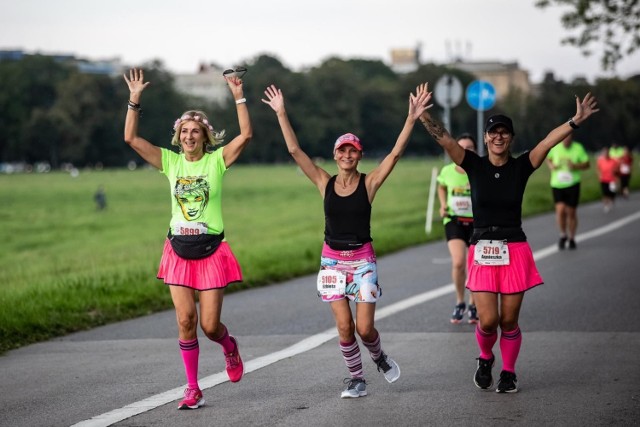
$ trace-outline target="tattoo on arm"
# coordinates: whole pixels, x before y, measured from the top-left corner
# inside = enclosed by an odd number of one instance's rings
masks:
[[[438,120],[430,116],[426,121],[422,121],[423,125],[431,136],[437,141],[438,141],[443,137],[446,131],[443,124]]]

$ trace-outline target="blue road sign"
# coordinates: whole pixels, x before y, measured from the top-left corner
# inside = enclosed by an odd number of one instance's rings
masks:
[[[496,100],[496,94],[495,89],[491,83],[481,80],[475,80],[467,87],[466,94],[466,99],[469,105],[474,109],[478,111],[485,111],[492,108],[495,104]]]

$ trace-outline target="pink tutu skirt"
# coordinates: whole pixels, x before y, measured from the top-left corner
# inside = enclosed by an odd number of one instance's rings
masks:
[[[530,246],[527,242],[508,243],[510,265],[505,265],[491,266],[474,264],[474,255],[475,245],[470,246],[467,261],[468,278],[466,288],[474,292],[489,292],[501,294],[514,294],[526,291],[536,286],[543,284],[543,280],[537,269]]]
[[[164,244],[163,252],[158,272],[157,278],[163,280],[165,284],[189,287],[199,291],[226,287],[230,283],[242,281],[242,274],[240,266],[226,241],[222,242],[214,254],[205,258],[193,260],[185,259],[178,256],[173,249],[167,238]]]

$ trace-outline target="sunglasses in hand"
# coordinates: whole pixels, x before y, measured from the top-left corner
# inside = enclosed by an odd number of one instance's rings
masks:
[[[223,76],[226,77],[235,77],[242,78],[246,73],[248,71],[246,67],[242,67],[240,66],[233,69],[227,69],[223,71]]]

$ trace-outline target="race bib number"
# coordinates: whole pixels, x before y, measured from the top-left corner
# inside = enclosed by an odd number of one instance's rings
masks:
[[[474,263],[477,265],[509,265],[509,253],[508,246],[506,241],[483,240],[479,240],[475,247],[474,254]]]
[[[345,295],[346,291],[346,275],[344,272],[336,270],[324,269],[319,272],[317,280],[317,289],[319,294],[327,296],[340,295]]]
[[[609,185],[609,190],[614,193],[615,193],[617,189],[617,185],[616,182],[610,182]]]
[[[571,172],[567,171],[558,171],[557,176],[558,182],[560,183],[567,184],[572,182],[573,180],[573,176]]]
[[[180,222],[173,225],[172,235],[195,235],[206,234],[208,229],[206,223],[200,222],[195,222],[191,223],[187,222]]]
[[[467,196],[451,196],[450,206],[455,216],[472,216],[472,206],[471,197]]]
[[[620,173],[623,174],[630,174],[631,172],[631,167],[627,164],[621,164],[620,167]]]

